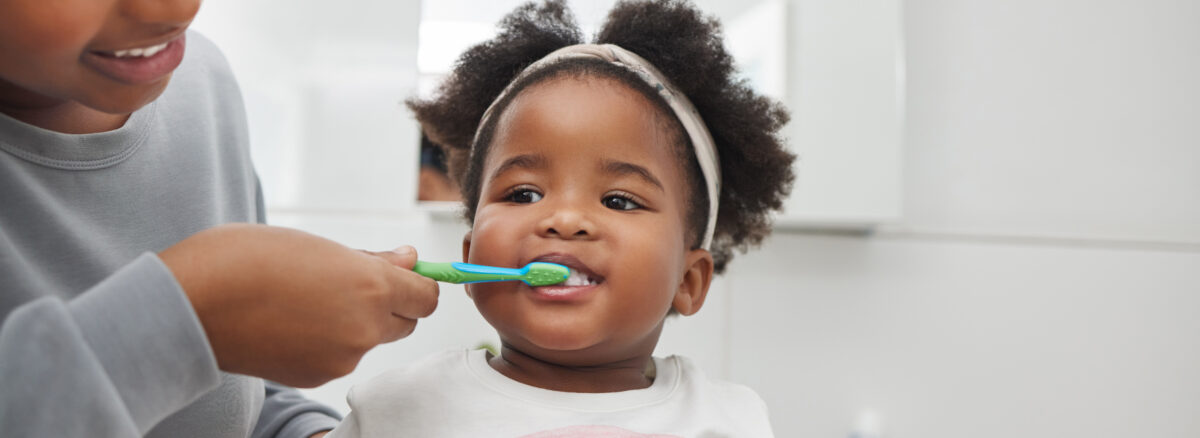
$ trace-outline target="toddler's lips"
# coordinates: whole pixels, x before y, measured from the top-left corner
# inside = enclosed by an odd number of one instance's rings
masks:
[[[182,61],[185,49],[185,35],[181,35],[165,42],[147,46],[105,51],[92,51],[85,53],[82,59],[84,64],[117,81],[132,85],[138,85],[154,82],[165,77],[175,70]]]

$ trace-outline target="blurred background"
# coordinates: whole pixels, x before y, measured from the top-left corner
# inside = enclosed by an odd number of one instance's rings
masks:
[[[670,320],[658,353],[690,355],[709,375],[749,385],[767,401],[779,437],[1200,437],[1200,122],[1200,2],[1189,0],[992,0],[698,0],[697,5],[725,22],[729,46],[754,87],[787,103],[794,116],[786,134],[799,157],[796,187],[773,237],[758,250],[736,258],[699,315]],[[314,232],[354,247],[380,250],[411,243],[426,260],[457,261],[465,226],[451,202],[419,202],[420,130],[402,104],[403,98],[430,92],[464,47],[490,37],[495,21],[519,2],[468,0],[360,0],[349,2],[254,0],[206,0],[194,26],[222,47],[240,81],[248,110],[254,158],[267,196],[269,222]],[[372,350],[353,374],[305,393],[343,410],[349,386],[433,352],[497,341],[458,286],[443,285],[440,307],[410,338]],[[571,1],[585,30],[600,24],[611,0]]]

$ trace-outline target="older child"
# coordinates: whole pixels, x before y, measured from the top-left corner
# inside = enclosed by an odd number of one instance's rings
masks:
[[[0,3],[0,424],[5,435],[25,437],[134,437],[308,437],[334,427],[337,413],[267,379],[310,387],[350,371],[364,352],[377,343],[405,336],[436,303],[436,284],[400,267],[412,267],[416,253],[369,255],[302,232],[257,225],[222,225],[231,222],[263,222],[263,203],[249,155],[245,117],[234,77],[216,47],[187,29],[199,6],[200,0],[7,0]]]
[[[466,291],[503,342],[498,356],[482,350],[448,352],[385,374],[351,391],[352,414],[330,435],[341,437],[429,436],[500,437],[606,436],[759,437],[771,435],[764,403],[747,387],[707,379],[687,358],[651,356],[669,313],[692,315],[703,306],[712,274],[722,272],[735,249],[758,243],[769,231],[767,213],[778,207],[790,188],[792,158],[775,133],[788,119],[784,110],[734,79],[731,60],[722,47],[719,25],[680,0],[622,2],[613,9],[595,45],[583,44],[561,0],[523,6],[503,20],[501,35],[466,52],[436,99],[409,103],[437,143],[452,146],[471,230],[463,242],[464,261],[510,267],[542,260],[568,265],[574,274],[562,285],[534,288],[518,282],[472,284]]]

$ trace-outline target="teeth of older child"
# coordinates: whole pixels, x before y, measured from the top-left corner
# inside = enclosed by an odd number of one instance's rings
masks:
[[[565,286],[585,286],[597,284],[595,280],[585,274],[580,273],[574,270],[572,270],[567,280],[562,284]]]
[[[161,44],[144,48],[138,48],[114,51],[113,55],[118,58],[133,57],[150,57],[165,49],[169,43],[163,43]]]

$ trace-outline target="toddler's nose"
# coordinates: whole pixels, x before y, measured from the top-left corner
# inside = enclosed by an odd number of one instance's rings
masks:
[[[555,237],[565,239],[590,239],[595,237],[595,226],[587,216],[577,208],[567,207],[553,208],[553,210],[538,226],[543,237]]]

